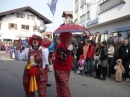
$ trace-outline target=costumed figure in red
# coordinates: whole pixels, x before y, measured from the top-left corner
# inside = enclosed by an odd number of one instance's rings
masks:
[[[28,42],[30,46],[30,47],[25,49],[24,52],[20,53],[19,47],[17,47],[17,52],[19,52],[18,55],[20,60],[26,59],[27,63],[24,70],[23,77],[23,83],[25,94],[26,92],[26,97],[35,97],[34,92],[35,91],[39,92],[38,93],[38,97],[46,97],[46,92],[47,76],[48,60],[45,55],[42,46],[41,48],[42,42],[42,38],[36,35],[33,35],[33,36],[29,38]]]
[[[72,64],[73,60],[72,53],[73,47],[71,43],[72,38],[72,34],[69,32],[62,32],[60,35],[60,43],[57,45],[55,55],[54,66],[54,70],[56,83],[57,93],[57,97],[71,97],[69,86],[68,84],[69,80],[70,73],[72,69]]]

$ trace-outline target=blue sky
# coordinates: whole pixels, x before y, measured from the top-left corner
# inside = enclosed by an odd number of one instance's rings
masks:
[[[52,14],[47,4],[49,0],[0,0],[0,12],[2,12],[18,8],[28,6],[32,7],[32,8],[40,13],[46,17],[50,20],[52,21]],[[73,11],[73,0],[58,0],[56,8],[56,12],[54,18],[54,30],[58,27],[63,23],[62,16],[63,11]],[[52,26],[50,23],[49,25],[45,25],[47,26],[47,30],[45,31],[52,31]]]

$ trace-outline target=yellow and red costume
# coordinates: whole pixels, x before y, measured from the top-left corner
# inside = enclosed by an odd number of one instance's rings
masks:
[[[20,60],[24,59],[22,58],[26,59],[27,63],[27,66],[26,64],[23,75],[23,84],[26,95],[26,97],[35,97],[34,92],[35,91],[39,92],[38,93],[38,97],[46,97],[46,86],[48,78],[47,76],[47,72],[48,72],[46,67],[48,64],[48,57],[45,56],[45,53],[41,46],[42,44],[42,38],[38,36],[34,35],[29,39],[28,44],[33,47],[28,48],[27,47],[23,53],[22,51],[22,55],[19,50],[16,52],[20,52],[18,54]],[[32,43],[33,39],[37,39],[39,42],[38,49],[34,49]]]

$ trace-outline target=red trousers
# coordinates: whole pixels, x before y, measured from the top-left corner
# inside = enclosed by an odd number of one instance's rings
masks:
[[[38,97],[46,97],[46,86],[48,78],[47,76],[48,72],[46,68],[44,69],[40,67],[36,66],[37,68],[38,73],[37,74],[35,77],[36,77],[36,79],[38,87],[38,92],[37,90],[38,94]],[[26,97],[35,97],[34,92],[29,92],[30,81],[30,77],[31,78],[29,74],[29,70],[25,67],[23,77],[23,82],[24,90],[26,94]]]
[[[54,71],[55,75],[56,84],[57,92],[57,97],[71,97],[69,86],[68,82],[69,82],[70,71],[64,71],[56,70]]]

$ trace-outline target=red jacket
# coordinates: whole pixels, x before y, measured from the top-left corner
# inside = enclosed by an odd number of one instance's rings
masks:
[[[72,68],[72,66],[73,58],[70,54],[65,61],[61,61],[57,56],[59,56],[57,54],[57,50],[60,46],[61,47],[65,50],[67,50],[67,49],[63,43],[59,43],[56,48],[55,58],[53,67],[54,67],[55,70],[70,71]]]
[[[94,58],[94,53],[95,47],[92,45],[91,44],[88,50],[87,57],[88,58]]]

